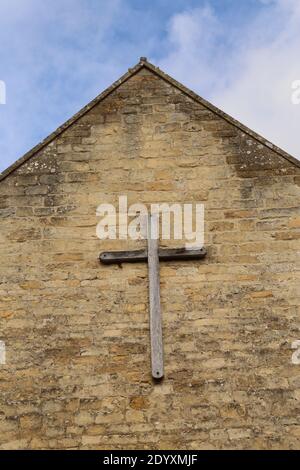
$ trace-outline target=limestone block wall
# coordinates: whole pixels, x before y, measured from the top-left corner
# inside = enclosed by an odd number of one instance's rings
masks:
[[[277,152],[236,127],[148,69],[142,68],[26,162],[0,182],[0,339],[6,345],[6,365],[0,365],[0,449],[169,449],[258,448],[263,449],[300,448],[300,366],[292,364],[291,342],[300,340],[299,285],[300,168]],[[142,246],[144,242],[101,240],[96,237],[96,208],[101,202],[116,203],[120,194],[128,196],[129,203],[178,202],[203,202],[205,206],[205,242],[209,255],[202,261],[161,263],[161,288],[166,376],[162,383],[152,383],[150,367],[147,265],[100,266],[97,255],[104,250],[132,249]]]

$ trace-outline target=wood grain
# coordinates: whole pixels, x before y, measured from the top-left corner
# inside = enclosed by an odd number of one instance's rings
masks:
[[[150,321],[151,352],[152,374],[153,378],[157,379],[161,379],[164,375],[163,346],[161,313],[160,296],[160,285],[159,262],[159,256],[158,251],[159,241],[152,238],[150,233],[151,225],[157,223],[157,215],[153,215],[149,217],[148,236],[148,260],[149,282]]]
[[[148,250],[142,249],[143,250],[123,251],[119,251],[105,252],[101,253],[100,258],[101,263],[106,264],[117,264],[128,263],[147,262],[148,258]],[[205,248],[197,249],[189,249],[182,248],[168,249],[164,249],[160,248],[158,251],[159,259],[161,261],[178,261],[203,259],[207,253]]]

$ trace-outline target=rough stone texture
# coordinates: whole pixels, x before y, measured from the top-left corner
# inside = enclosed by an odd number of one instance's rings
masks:
[[[0,183],[0,339],[6,342],[7,364],[0,367],[0,449],[133,449],[240,449],[294,449],[300,447],[300,367],[291,363],[293,341],[300,339],[299,322],[299,201],[300,168],[273,150],[224,120],[146,68],[142,68],[49,144]],[[141,242],[101,241],[96,238],[96,207],[103,202],[117,203],[119,194],[127,194],[130,202],[204,202],[206,210],[206,242],[209,256],[203,261],[163,263],[161,267],[161,288],[165,347],[166,379],[155,385],[151,380],[148,315],[147,265],[101,266],[97,258],[101,250],[138,248]]]

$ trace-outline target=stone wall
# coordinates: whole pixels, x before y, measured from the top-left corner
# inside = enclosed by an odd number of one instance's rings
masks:
[[[228,122],[146,68],[142,68],[40,151],[0,182],[0,338],[6,345],[6,365],[0,365],[0,449],[127,449],[300,448],[300,367],[291,363],[291,343],[299,338],[299,236],[300,168],[273,150]],[[100,241],[96,236],[96,207],[103,202],[117,203],[119,194],[126,194],[130,202],[205,202],[207,259],[199,261],[161,263],[161,289],[165,352],[165,380],[156,384],[151,380],[148,314],[147,265],[101,266],[98,260],[99,251],[138,248],[143,242],[123,241]]]

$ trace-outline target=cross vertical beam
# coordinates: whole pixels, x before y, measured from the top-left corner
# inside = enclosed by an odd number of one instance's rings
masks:
[[[163,348],[162,324],[160,298],[160,283],[159,260],[159,243],[157,235],[155,232],[159,222],[158,215],[155,214],[148,217],[148,262],[149,284],[150,321],[151,354],[152,374],[153,378],[157,379],[161,379],[164,375]]]

